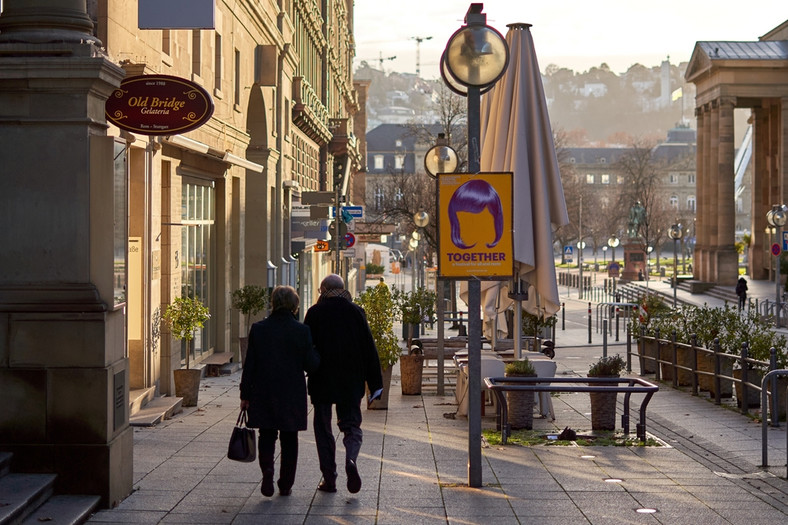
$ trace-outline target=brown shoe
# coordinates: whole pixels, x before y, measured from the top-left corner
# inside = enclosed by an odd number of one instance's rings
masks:
[[[319,491],[327,492],[328,493],[335,493],[336,491],[336,486],[334,482],[329,482],[325,479],[320,482],[320,483],[317,487]]]

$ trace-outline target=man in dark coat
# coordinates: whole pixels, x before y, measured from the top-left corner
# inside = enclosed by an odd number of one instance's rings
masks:
[[[259,428],[259,462],[263,477],[261,491],[263,495],[269,497],[273,495],[274,453],[278,433],[281,447],[280,477],[277,482],[281,496],[289,495],[295,478],[298,453],[298,431],[307,429],[307,393],[304,372],[313,373],[318,367],[320,358],[313,346],[309,328],[295,319],[299,304],[298,294],[291,286],[278,286],[273,290],[271,299],[272,313],[264,320],[253,324],[250,330],[247,355],[243,370],[240,388],[241,408],[248,410],[248,427]]]
[[[308,389],[314,409],[313,422],[317,449],[323,480],[317,488],[325,492],[336,492],[336,448],[332,425],[332,405],[336,406],[337,423],[344,436],[343,442],[346,454],[345,468],[347,476],[347,488],[353,494],[361,489],[361,479],[358,472],[357,462],[363,435],[360,427],[362,420],[360,404],[365,394],[365,381],[371,393],[382,388],[382,374],[377,350],[363,309],[354,303],[340,276],[332,273],[321,282],[319,301],[307,311],[304,322],[310,327],[313,340],[322,361],[317,372],[309,376]]]

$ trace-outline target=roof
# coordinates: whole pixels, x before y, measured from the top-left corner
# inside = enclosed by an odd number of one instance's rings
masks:
[[[756,41],[742,42],[720,41],[703,41],[697,42],[697,46],[699,46],[711,60],[783,60],[788,59],[788,40],[783,40],[779,41]]]

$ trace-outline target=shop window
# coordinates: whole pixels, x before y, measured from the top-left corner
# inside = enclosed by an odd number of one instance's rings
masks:
[[[215,206],[214,199],[215,193],[212,186],[195,183],[184,182],[182,189],[182,222],[181,270],[182,286],[181,295],[198,299],[214,313],[214,292],[213,263],[215,250],[213,237]],[[206,322],[204,327],[196,331],[190,347],[194,359],[198,359],[204,354],[212,350],[216,319],[215,314]],[[185,360],[186,343],[182,341],[181,358]]]
[[[595,180],[595,178],[594,174],[587,174],[586,177],[586,183],[589,184],[594,184]]]

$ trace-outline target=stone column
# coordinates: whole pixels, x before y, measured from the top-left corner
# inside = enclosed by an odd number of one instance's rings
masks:
[[[769,190],[770,184],[767,166],[768,124],[768,113],[762,107],[752,109],[753,129],[753,150],[752,163],[753,167],[751,199],[751,228],[753,240],[749,260],[749,275],[754,279],[770,279],[769,266],[770,268],[769,237],[765,232],[767,224],[765,216],[770,207]]]
[[[717,184],[717,250],[715,262],[716,272],[713,282],[723,285],[735,285],[738,278],[738,255],[735,248],[735,175],[734,162],[735,158],[734,143],[734,115],[735,97],[723,97],[719,101]]]
[[[705,192],[707,204],[704,208],[704,223],[706,227],[708,254],[706,260],[704,281],[711,282],[716,274],[716,254],[719,243],[717,216],[720,207],[718,190],[719,168],[718,158],[719,154],[719,105],[718,100],[711,101],[709,145],[706,182],[705,187]]]
[[[0,383],[4,397],[0,409],[0,448],[14,453],[14,470],[57,473],[56,492],[97,494],[105,507],[117,503],[132,491],[132,432],[128,424],[128,366],[123,308],[114,309],[114,226],[113,139],[106,136],[104,104],[125,73],[104,56],[92,31],[84,0],[5,0],[0,26],[0,206],[0,317]]]
[[[704,190],[706,178],[705,168],[707,164],[707,152],[708,116],[705,110],[705,106],[696,107],[697,131],[698,129],[696,160],[696,213],[695,241],[694,254],[693,279],[698,280],[703,280],[703,273],[701,269],[705,258],[704,252],[706,240],[703,234],[703,220],[702,211],[705,206]]]

